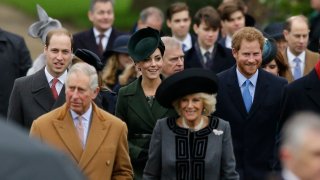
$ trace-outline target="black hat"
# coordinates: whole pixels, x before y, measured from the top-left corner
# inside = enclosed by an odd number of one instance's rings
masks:
[[[275,40],[270,38],[266,38],[265,41],[263,48],[262,57],[262,65],[265,65],[272,61],[274,58],[275,60],[276,55],[278,50],[277,51],[277,46]]]
[[[103,65],[100,59],[96,54],[89,50],[85,49],[77,49],[74,55],[76,56],[85,62],[93,66],[94,66],[97,71],[101,71],[103,69]]]
[[[141,61],[146,60],[158,47],[160,50],[162,55],[163,55],[165,48],[163,43],[161,40],[159,31],[155,29],[148,27],[139,30],[133,34],[129,40],[128,44],[128,48],[129,56],[133,59],[135,63]]]
[[[190,68],[174,74],[165,79],[160,85],[157,89],[156,94],[156,98],[159,103],[164,107],[168,108],[172,108],[172,104],[175,100],[190,94],[202,92],[204,93],[213,94],[217,92],[218,86],[217,76],[213,71],[200,68]]]
[[[264,32],[268,34],[269,36],[269,37],[273,38],[277,40],[279,39],[283,39],[284,37],[283,33],[284,27],[284,23],[280,22],[275,22],[277,23],[272,23],[268,25],[264,28]]]
[[[112,51],[118,53],[128,54],[128,42],[130,38],[130,35],[122,35],[118,36],[115,40],[113,44]]]

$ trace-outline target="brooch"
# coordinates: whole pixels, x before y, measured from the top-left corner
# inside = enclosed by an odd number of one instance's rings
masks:
[[[216,135],[222,135],[223,133],[223,131],[221,130],[213,129],[213,133]]]

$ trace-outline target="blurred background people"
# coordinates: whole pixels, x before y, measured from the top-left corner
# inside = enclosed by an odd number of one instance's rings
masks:
[[[29,51],[25,43],[24,39],[20,36],[4,30],[0,29],[0,81],[1,85],[0,92],[0,117],[7,117],[7,113],[9,104],[9,97],[14,85],[15,79],[26,75],[27,71],[31,66],[32,62]]]
[[[172,37],[179,41],[181,44],[183,52],[185,52],[192,48],[196,40],[196,37],[192,34],[190,32],[191,21],[191,17],[188,5],[186,3],[182,2],[175,2],[177,3],[172,3],[169,7],[166,12],[166,23],[171,32]]]
[[[245,13],[243,7],[237,3],[235,3],[231,1],[227,1],[220,4],[218,8],[218,12],[219,12],[221,18],[221,22],[225,36],[220,39],[219,42],[222,46],[231,49],[231,42],[233,34],[240,29],[244,27],[245,27]]]
[[[45,44],[47,35],[50,30],[58,28],[62,28],[62,26],[59,20],[49,17],[45,10],[39,5],[37,3],[37,10],[39,21],[35,22],[29,26],[28,31],[28,33],[31,37],[40,39],[43,45]],[[41,53],[33,62],[32,67],[28,70],[27,75],[30,75],[35,73],[45,67],[46,63],[46,58],[44,53]]]
[[[319,54],[311,51],[307,49],[308,42],[309,38],[309,29],[308,20],[305,16],[301,15],[296,15],[298,16],[293,16],[288,18],[285,23],[283,33],[288,44],[288,47],[284,54],[284,58],[289,65],[290,70],[286,75],[286,79],[291,82],[304,76],[312,70],[319,59]]]
[[[318,52],[320,47],[319,48],[320,34],[320,0],[310,0],[310,4],[312,9],[314,9],[314,13],[311,16],[309,20],[310,25],[309,40],[308,49],[314,52]]]
[[[188,51],[186,52],[185,57],[185,68],[196,68],[194,67],[200,68],[209,69],[216,73],[218,73],[231,67],[236,63],[233,57],[230,49],[224,47],[220,44],[217,41],[219,33],[221,27],[219,14],[214,8],[210,6],[206,6],[198,10],[194,16],[194,21],[193,28],[197,36],[197,40],[193,47]]]
[[[312,113],[308,112],[299,113],[290,118],[283,128],[282,133],[282,140],[280,150],[280,156],[283,168],[282,172],[279,179],[286,179],[290,180],[297,179],[305,180],[308,179],[313,180],[320,179],[320,118],[319,114]]]
[[[65,89],[64,85],[67,74],[67,69],[71,62],[72,58],[72,45],[73,39],[71,33],[65,29],[61,28],[62,29],[51,29],[48,33],[44,47],[44,54],[46,58],[46,66],[34,74],[16,79],[11,93],[9,102],[8,115],[7,117],[8,121],[12,121],[28,129],[30,128],[33,121],[40,116],[62,105],[65,101],[65,94],[63,93]]]
[[[116,30],[113,25],[115,19],[114,10],[114,4],[113,0],[91,0],[88,15],[89,20],[92,22],[93,27],[88,30],[74,34],[74,41],[73,48],[75,52],[78,49],[87,49],[93,52],[99,56],[103,64],[106,64],[107,59],[111,55],[109,50],[111,50],[113,46],[114,41],[116,37],[122,34],[122,33]]]
[[[287,47],[287,42],[283,34],[284,27],[284,23],[282,22],[274,22],[276,23],[271,23],[266,26],[263,31],[271,38],[275,40],[277,45],[278,50],[284,55]]]
[[[161,74],[166,78],[176,73],[184,70],[184,55],[181,44],[176,39],[172,37],[164,36],[165,37],[161,37],[162,42],[164,43],[165,49],[163,56],[163,64]]]
[[[134,178],[138,180],[142,179],[142,175],[148,156],[148,150],[152,132],[157,120],[168,116],[176,114],[174,110],[162,107],[155,98],[155,94],[158,87],[162,81],[161,77],[161,73],[163,62],[162,58],[165,48],[160,38],[160,35],[158,30],[149,27],[137,31],[131,37],[128,44],[128,51],[130,56],[133,60],[137,68],[141,73],[140,77],[128,85],[120,88],[118,95],[116,107],[116,116],[123,120],[128,126],[128,130],[129,152],[134,171]]]
[[[129,64],[134,64],[132,60],[129,56],[128,53],[128,49],[127,47],[130,36],[131,35],[121,35],[116,38],[116,39],[113,45],[112,51],[112,55],[109,58],[106,65],[104,67],[102,73],[102,78],[103,84],[111,90],[114,91],[115,87],[118,86],[119,80],[119,76]]]
[[[264,44],[262,55],[262,60],[261,67],[265,70],[277,76],[280,76],[285,77],[286,74],[289,70],[288,66],[283,57],[282,53],[278,50],[277,46],[276,41],[270,38],[266,38]]]
[[[158,88],[156,94],[156,98],[163,107],[170,108],[174,107],[179,115],[178,117],[168,117],[158,120],[152,135],[150,145],[148,162],[144,170],[143,179],[221,179],[238,180],[239,176],[235,169],[235,158],[234,156],[229,123],[217,117],[211,115],[215,110],[217,86],[217,76],[211,71],[198,68],[195,69],[191,68],[175,74],[165,79]]]
[[[134,28],[133,32],[135,32],[138,30],[145,28],[150,27],[157,30],[161,32],[164,20],[164,16],[162,10],[156,7],[152,6],[151,6],[144,9],[140,12],[139,20],[138,20],[136,25]]]

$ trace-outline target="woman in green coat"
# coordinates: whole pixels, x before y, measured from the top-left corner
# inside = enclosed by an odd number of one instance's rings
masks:
[[[162,80],[160,75],[163,61],[162,58],[165,48],[160,38],[159,31],[148,27],[140,30],[133,34],[128,43],[128,49],[130,57],[134,60],[136,66],[141,75],[137,80],[126,86],[121,88],[119,91],[116,107],[116,116],[117,116],[127,123],[128,129],[128,137],[130,158],[134,169],[135,179],[139,180],[142,179],[142,175],[148,156],[148,150],[152,132],[157,120],[164,117],[177,115],[176,114],[175,110],[162,107],[155,99],[155,93]]]

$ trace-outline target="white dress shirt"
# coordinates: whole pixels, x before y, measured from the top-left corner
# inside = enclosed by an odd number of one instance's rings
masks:
[[[110,28],[102,34],[104,34],[104,38],[103,36],[102,41],[103,50],[105,50],[109,40],[110,35],[112,31],[112,28]],[[96,44],[98,45],[100,40],[100,36],[99,38],[100,32],[95,28],[93,28],[93,32],[96,39]]]
[[[301,60],[300,65],[301,73],[303,76],[304,72],[305,64],[305,60],[306,52],[304,51],[300,54],[297,56],[296,56],[293,54],[291,52],[288,47],[286,51],[287,51],[288,62],[290,67],[290,69],[292,74],[293,74],[295,66],[296,66],[296,62],[292,61],[296,58],[299,58]]]
[[[61,91],[65,82],[67,75],[67,70],[65,70],[63,74],[57,78],[58,80],[59,81],[55,84],[57,85],[55,86],[58,93],[59,95]],[[46,78],[50,87],[51,87],[53,82],[51,81],[55,78],[48,72],[47,67],[46,65],[45,70],[45,72]]]

